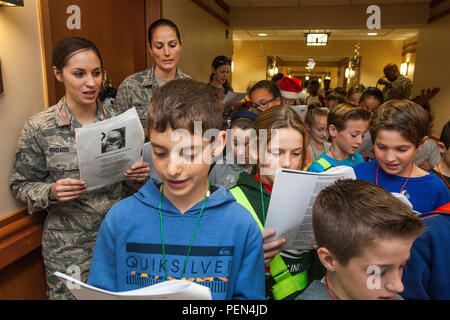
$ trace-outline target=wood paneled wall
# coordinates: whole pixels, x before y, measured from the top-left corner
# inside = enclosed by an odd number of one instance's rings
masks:
[[[41,252],[41,243],[43,223],[45,219],[45,212],[29,215],[25,208],[0,219],[0,299],[46,299],[46,289],[44,269]]]

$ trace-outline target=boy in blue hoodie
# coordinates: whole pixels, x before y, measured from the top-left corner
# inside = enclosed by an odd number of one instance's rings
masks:
[[[264,268],[261,233],[255,221],[245,208],[237,204],[232,194],[225,188],[209,184],[208,175],[212,157],[221,154],[226,140],[226,133],[220,130],[222,123],[222,107],[214,91],[206,85],[190,79],[181,79],[169,82],[155,92],[147,112],[147,129],[149,134],[155,171],[161,179],[161,184],[150,181],[136,193],[120,202],[109,211],[101,227],[97,240],[88,281],[92,285],[115,292],[136,289],[168,280],[182,279],[210,287],[213,299],[264,299]]]
[[[420,216],[426,227],[426,231],[418,238],[414,241],[411,251],[411,256],[406,265],[403,275],[403,282],[405,286],[405,290],[401,294],[404,299],[423,300],[450,300],[450,277],[448,271],[448,267],[450,263],[450,238],[449,234],[450,224],[450,202],[445,205],[432,212],[424,214]]]

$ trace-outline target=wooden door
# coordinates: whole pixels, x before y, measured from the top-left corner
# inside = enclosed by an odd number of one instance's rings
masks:
[[[161,16],[160,0],[79,0],[40,0],[40,8],[46,71],[46,80],[49,106],[54,104],[65,94],[63,85],[56,81],[52,71],[52,50],[57,41],[65,37],[73,36],[82,37],[90,40],[96,44],[102,56],[104,69],[108,74],[112,82],[113,87],[117,88],[125,77],[136,72],[146,69],[150,61],[146,48],[147,38],[147,29],[150,23]]]

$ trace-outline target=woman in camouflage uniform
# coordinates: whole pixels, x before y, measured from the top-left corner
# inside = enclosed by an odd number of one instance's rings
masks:
[[[105,215],[112,206],[127,195],[127,190],[135,190],[148,179],[149,168],[148,163],[142,162],[136,163],[125,175],[128,180],[99,188],[88,192],[87,185],[80,180],[75,135],[75,129],[91,123],[104,120],[112,116],[111,111],[103,107],[97,99],[103,78],[101,57],[98,50],[91,41],[80,38],[65,38],[57,43],[53,51],[53,69],[56,79],[65,85],[66,94],[57,104],[30,118],[25,125],[18,143],[15,160],[10,181],[10,187],[14,196],[27,203],[29,213],[44,210],[48,212],[42,237],[42,249],[47,281],[47,291],[49,299],[73,299],[65,284],[53,275],[56,271],[70,274],[86,282],[98,230]]]

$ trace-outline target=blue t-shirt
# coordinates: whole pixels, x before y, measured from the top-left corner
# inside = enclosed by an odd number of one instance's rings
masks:
[[[422,213],[430,212],[449,202],[450,198],[448,189],[442,180],[433,174],[429,174],[421,177],[410,177],[405,186],[402,192],[411,203],[415,211]],[[377,184],[381,186],[388,191],[399,193],[407,178],[405,177],[388,174],[380,166],[378,171],[378,180]],[[378,161],[375,160],[355,166],[354,171],[357,179],[363,180],[376,183],[377,177],[377,173]]]
[[[325,153],[319,156],[318,160],[322,158],[328,162],[328,163],[334,167],[341,166],[346,166],[353,167],[356,165],[364,162],[364,159],[359,153],[355,152],[354,154],[349,156],[347,159],[343,160],[339,160],[339,162]],[[316,161],[315,161],[308,167],[307,171],[312,172],[324,172],[325,168],[321,164]]]

